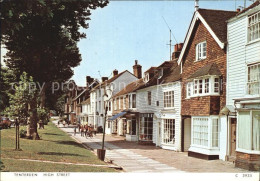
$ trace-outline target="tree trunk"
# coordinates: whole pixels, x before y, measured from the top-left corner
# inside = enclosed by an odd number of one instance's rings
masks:
[[[46,93],[47,83],[44,83],[42,89],[40,93],[41,99],[40,107],[43,108],[45,107],[45,104],[46,100],[45,102],[46,98]]]
[[[31,137],[35,140],[39,140],[40,138],[37,131],[37,124],[38,120],[37,111],[37,99],[36,95],[35,95],[30,105],[31,111],[30,121],[29,126],[30,137]]]

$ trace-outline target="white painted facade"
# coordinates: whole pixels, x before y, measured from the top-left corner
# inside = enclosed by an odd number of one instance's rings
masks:
[[[235,108],[240,108],[242,104],[234,104],[234,99],[247,98],[259,98],[254,105],[252,100],[248,102],[251,104],[246,104],[242,107],[250,107],[256,109],[260,109],[260,98],[260,94],[249,95],[248,88],[247,84],[249,75],[248,68],[250,65],[254,65],[260,63],[260,38],[249,42],[248,35],[248,25],[249,21],[248,16],[260,11],[260,5],[229,20],[227,26],[228,37],[227,56],[227,75],[226,98],[226,105],[231,106]],[[238,130],[239,118],[239,111],[233,111],[235,112],[232,116],[228,115],[221,116],[220,145],[220,152],[219,157],[223,160],[228,160],[228,157],[231,156],[231,119],[237,119],[236,134],[236,151],[251,153],[255,153],[260,154],[260,151],[256,152],[252,151],[248,151],[242,150],[238,148],[238,142],[241,137]]]
[[[174,150],[177,151],[181,151],[181,84],[178,80],[176,82],[148,87],[137,91],[137,111],[141,113],[153,113],[153,137],[152,142],[158,146],[162,147],[164,149]],[[174,128],[175,132],[174,139],[174,143],[166,143],[163,141],[166,136],[168,136],[164,129],[164,125],[166,124],[165,120],[174,120]],[[174,108],[164,108],[164,93],[169,91],[174,91]],[[152,92],[151,93],[151,105],[148,105],[148,91]]]
[[[93,116],[94,126],[96,128],[100,127],[99,126],[103,127],[105,116],[105,108],[109,101],[111,102],[111,110],[107,112],[107,117],[109,117],[113,116],[113,102],[111,101],[112,96],[116,94],[121,90],[127,85],[132,82],[137,80],[137,79],[133,74],[128,71],[124,71],[121,75],[114,80],[108,84],[105,84],[100,87],[96,87],[95,89],[91,91],[90,98],[91,96],[90,100],[92,111],[90,112],[92,112],[91,116]],[[107,121],[106,126],[106,132],[107,134],[111,134],[111,128]],[[106,92],[107,96],[104,96]]]

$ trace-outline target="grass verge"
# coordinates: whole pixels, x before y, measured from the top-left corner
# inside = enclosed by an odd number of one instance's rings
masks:
[[[77,163],[96,164],[100,165],[107,164],[101,161],[90,151],[86,149],[80,144],[76,142],[68,135],[64,132],[57,128],[52,122],[47,125],[45,125],[45,129],[38,130],[41,140],[36,140],[20,139],[20,146],[23,151],[15,151],[15,128],[1,130],[1,159],[2,163],[0,167],[1,171],[13,171],[11,172],[20,171],[25,171],[48,172],[52,171],[55,172],[60,172],[66,171],[75,172],[111,172],[116,171],[115,169],[100,167],[84,166],[68,165],[64,165],[52,163],[46,163],[34,162],[19,160],[14,160],[4,159],[7,158],[24,159],[43,160],[61,162]],[[22,127],[21,129],[26,129],[26,127]]]

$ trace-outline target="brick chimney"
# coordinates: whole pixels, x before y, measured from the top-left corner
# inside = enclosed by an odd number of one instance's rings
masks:
[[[142,78],[142,66],[138,64],[138,60],[135,60],[135,65],[133,67],[133,73],[138,79]]]
[[[86,87],[90,86],[90,85],[94,80],[95,79],[90,77],[92,76],[86,76]]]
[[[113,72],[113,77],[117,75],[118,75],[118,70],[116,68]]]
[[[109,77],[103,77],[101,78],[103,83],[104,82],[109,79],[107,78]]]
[[[181,51],[183,46],[183,43],[178,43],[180,44],[175,44],[174,47],[174,52],[172,54],[172,60],[174,60],[179,57]]]

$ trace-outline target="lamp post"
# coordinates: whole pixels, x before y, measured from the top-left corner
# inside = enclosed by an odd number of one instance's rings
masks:
[[[16,146],[15,150],[22,150],[20,148],[19,135],[19,121],[17,117],[15,120],[16,135]]]
[[[105,157],[106,150],[104,149],[105,139],[106,122],[107,118],[108,104],[108,103],[110,100],[112,96],[109,97],[107,93],[106,86],[104,89],[104,97],[107,97],[107,100],[105,102],[105,113],[103,127],[103,132],[102,143],[102,147],[101,149],[97,149],[97,154],[99,159],[103,161],[104,161]],[[110,89],[107,90],[111,91],[111,96],[112,94],[112,90]]]

